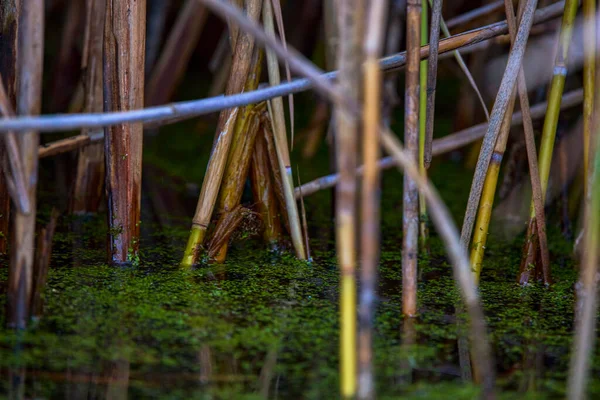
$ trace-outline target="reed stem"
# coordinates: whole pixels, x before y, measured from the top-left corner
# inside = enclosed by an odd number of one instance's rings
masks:
[[[594,106],[595,82],[596,42],[596,0],[583,0],[584,27],[583,25],[584,35],[583,45],[584,49],[583,83],[584,91],[583,118],[583,160],[584,182],[588,182],[589,161],[591,152],[590,145],[590,140],[592,128],[592,122]],[[586,195],[588,187],[586,183],[584,186],[584,195]]]
[[[427,117],[428,69],[428,60],[425,59],[420,61],[419,100],[419,166],[421,174],[426,177],[428,165],[426,161],[426,145],[427,141],[426,132]],[[427,251],[429,234],[428,229],[428,219],[426,201],[422,196],[419,196],[419,227],[420,247],[423,251]],[[428,18],[427,1],[422,2],[421,19],[421,36],[420,45],[424,46],[428,44]]]

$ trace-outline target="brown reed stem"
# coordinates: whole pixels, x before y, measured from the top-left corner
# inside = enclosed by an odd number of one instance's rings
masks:
[[[106,190],[108,199],[109,237],[109,262],[117,265],[130,263],[137,257],[139,244],[141,193],[141,174],[143,125],[139,123],[113,126],[105,130]],[[144,106],[144,73],[146,0],[107,0],[106,7],[104,42],[104,103],[105,111],[121,111],[138,109]]]
[[[15,212],[12,242],[11,261],[9,272],[8,291],[8,321],[11,326],[20,329],[25,328],[29,317],[32,284],[33,264],[35,240],[36,198],[37,175],[38,163],[37,150],[39,143],[39,135],[36,131],[18,135],[17,140],[23,167],[27,194],[30,205],[29,213],[25,214],[20,209]],[[44,0],[29,0],[26,7],[21,7],[20,12],[18,26],[19,31],[17,57],[17,70],[21,76],[26,76],[30,79],[19,79],[17,91],[17,114],[22,115],[32,115],[39,114],[41,107],[41,99],[44,39]]]
[[[101,112],[103,108],[103,89],[102,72],[103,46],[106,0],[86,0],[85,40],[81,66],[84,77],[84,112]],[[105,176],[104,149],[102,143],[91,144],[91,140],[86,143],[90,144],[79,151],[75,178],[69,207],[71,212],[75,213],[96,212],[100,205],[103,193]],[[83,129],[82,134],[89,138],[100,133],[101,129]]]
[[[34,279],[32,291],[31,308],[30,314],[33,318],[42,316],[43,306],[41,295],[46,285],[47,278],[52,252],[53,239],[59,215],[58,209],[53,208],[51,214],[48,224],[41,228],[37,236],[37,244],[35,253],[34,270]]]
[[[508,106],[522,61],[533,20],[537,0],[527,0],[522,21],[518,30],[514,45],[511,49],[506,67],[494,105],[490,119],[488,129],[484,137],[471,188],[461,234],[461,240],[466,249],[470,242],[473,227],[485,179],[490,161],[492,157],[492,152],[498,137],[504,115]]]
[[[424,161],[426,168],[429,168],[432,160],[432,147],[434,123],[435,105],[435,97],[437,81],[438,58],[439,54],[440,27],[442,12],[443,0],[433,0],[431,23],[430,31],[429,54],[427,77],[427,94],[425,134]]]
[[[418,158],[419,118],[419,66],[420,61],[419,52],[420,46],[421,0],[409,0],[407,4],[407,62],[405,100],[405,125],[404,142],[408,153],[415,162]],[[417,312],[417,269],[419,216],[418,211],[418,191],[413,178],[405,174],[403,188],[403,231],[402,254],[402,311],[405,316],[410,317],[415,316]]]

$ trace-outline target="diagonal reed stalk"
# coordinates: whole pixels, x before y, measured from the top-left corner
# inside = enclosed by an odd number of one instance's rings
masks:
[[[565,4],[559,41],[559,46],[554,64],[553,74],[548,97],[548,110],[545,117],[539,156],[539,168],[543,203],[546,194],[557,127],[561,102],[567,71],[568,54],[573,31],[574,22],[578,7],[578,0],[567,0]],[[534,205],[532,203],[523,252],[518,280],[522,284],[528,283],[532,274],[537,275],[536,260],[538,236]],[[549,271],[543,271],[544,281],[549,284]]]
[[[202,245],[212,216],[224,172],[236,122],[239,112],[239,108],[225,110],[220,113],[214,142],[193,221],[188,241],[181,264],[186,267],[190,267],[198,262]],[[233,57],[232,68],[229,81],[226,88],[226,95],[242,92],[250,70],[255,38],[247,33],[242,33],[237,40]],[[263,0],[246,0],[246,10],[249,18],[253,21],[258,20],[262,7]]]
[[[594,105],[595,82],[596,41],[596,0],[583,0],[584,27],[584,38],[583,42],[584,52],[583,81],[584,93],[583,116],[583,158],[584,182],[588,182],[588,178],[590,150],[590,140],[592,128],[592,121]],[[587,183],[584,187],[584,195],[587,194]]]
[[[306,69],[306,60],[291,48],[287,52],[263,32],[257,24],[246,20],[244,29],[258,35],[257,41],[274,49],[279,57],[286,58],[290,57],[290,69],[303,77],[274,87],[264,87],[253,92],[188,101],[126,112],[107,112],[100,114],[52,115],[22,118],[23,117],[0,119],[0,132],[12,131],[19,132],[34,130],[41,132],[69,131],[75,129],[102,127],[119,124],[139,122],[155,126],[171,123],[231,108],[239,107],[295,93],[299,93],[313,88],[330,97],[343,102],[343,99],[337,99],[327,83],[337,77],[337,70],[326,74],[314,67]],[[441,40],[439,50],[440,55],[456,49],[468,46],[468,49],[478,48],[476,45],[507,33],[508,29],[506,21],[501,21]],[[565,2],[562,0],[535,11],[534,24],[541,24],[561,16]],[[406,64],[406,53],[402,52],[380,59],[380,66],[385,73],[397,71]],[[239,18],[244,18],[242,14],[227,3],[223,3],[218,0],[199,0],[210,6],[213,11],[222,16],[232,14]],[[429,46],[421,48],[420,58],[428,58]]]
[[[461,240],[464,247],[468,248],[477,211],[479,205],[485,177],[492,157],[492,152],[498,137],[503,120],[517,79],[518,71],[521,67],[522,61],[533,20],[533,16],[538,0],[527,0],[524,10],[522,21],[518,29],[514,44],[510,52],[507,64],[492,111],[487,131],[484,137],[471,188],[461,234]]]
[[[407,3],[407,31],[406,35],[407,51],[407,66],[406,75],[404,141],[407,151],[415,162],[418,160],[419,122],[419,64],[421,9],[421,0],[412,0]],[[403,194],[403,230],[402,253],[402,311],[405,317],[417,316],[417,265],[419,217],[418,191],[413,178],[404,173]]]
[[[297,258],[307,260],[299,213],[293,190],[294,190],[293,174],[288,147],[287,133],[283,101],[281,97],[271,99],[269,105],[270,117],[275,140],[275,144],[280,173],[282,178],[287,214],[289,218],[290,233]],[[277,85],[281,83],[279,67],[276,54],[272,51],[267,49],[267,65],[270,85]],[[275,38],[274,18],[273,11],[270,0],[266,0],[263,9],[263,20],[266,33],[271,37]],[[289,116],[293,119],[293,113]]]
[[[459,26],[467,24],[471,22],[476,19],[481,18],[493,14],[502,10],[504,6],[503,0],[499,0],[485,4],[480,7],[464,13],[451,19],[447,21],[447,25],[448,29],[453,29]]]
[[[510,121],[513,111],[516,93],[513,92],[501,129],[487,174],[482,194],[471,251],[471,262],[476,283],[479,280],[492,210],[500,168],[510,130]],[[531,177],[536,209],[538,232],[540,232],[540,248],[544,265],[544,270],[549,270],[549,258],[546,239],[544,210],[541,198],[541,189],[538,170],[533,129],[526,84],[523,69],[518,70],[517,87],[523,113],[523,122],[525,133]],[[512,2],[507,0],[505,13],[507,17],[511,39],[513,44],[517,29]],[[523,13],[522,1],[519,13]]]
[[[361,228],[360,232],[361,254],[358,352],[359,357],[358,386],[358,399],[375,399],[375,383],[373,367],[373,339],[374,301],[376,296],[377,272],[380,243],[379,211],[380,173],[377,163],[379,157],[381,113],[382,74],[378,64],[378,58],[382,51],[385,25],[384,20],[388,0],[376,0],[371,3],[369,10],[364,46],[365,60],[364,67],[364,107],[363,138],[362,142],[364,169],[361,192]]]
[[[341,394],[343,398],[353,398],[356,393],[356,377],[357,365],[356,342],[356,248],[355,244],[356,234],[356,178],[355,174],[359,118],[345,102],[337,101],[335,105],[335,117],[337,125],[335,141],[337,166],[340,176],[340,183],[336,186],[335,203],[336,238],[338,261],[340,268],[340,375]],[[338,45],[339,91],[341,96],[357,105],[360,99],[362,52],[361,45],[362,33],[360,29],[364,15],[360,0],[342,0],[338,5],[339,47]]]
[[[25,328],[29,315],[34,257],[36,208],[36,194],[38,167],[37,149],[39,145],[39,136],[37,132],[32,131],[17,136],[20,157],[23,162],[23,172],[26,184],[26,190],[30,206],[28,214],[17,209],[13,221],[13,240],[14,246],[11,252],[11,260],[9,272],[7,301],[8,305],[8,321],[11,326],[20,329]],[[19,79],[17,90],[17,106],[16,110],[19,115],[39,114],[41,106],[42,75],[43,71],[44,27],[44,0],[31,0],[20,9],[18,30],[17,70],[22,77],[28,77],[28,79]]]
[[[429,58],[427,66],[427,74],[426,87],[427,89],[425,119],[425,132],[423,132],[425,138],[424,147],[424,155],[423,155],[425,167],[429,168],[432,158],[432,147],[434,123],[435,103],[435,97],[437,81],[437,75],[439,48],[441,15],[443,3],[443,0],[433,0],[430,34],[429,54]]]
[[[427,104],[428,80],[427,74],[428,72],[428,60],[424,59],[420,61],[419,82],[419,159],[419,167],[422,175],[427,176],[426,147],[427,142],[426,133]],[[428,226],[428,218],[425,198],[419,195],[419,227],[420,247],[423,251],[427,251],[428,235],[429,237]],[[422,2],[421,19],[421,46],[428,45],[428,17],[427,2]]]
[[[589,180],[585,184],[588,188],[585,200],[584,237],[584,248],[581,259],[580,283],[582,287],[580,295],[581,308],[576,320],[575,336],[572,349],[567,390],[569,400],[582,400],[586,398],[590,369],[591,360],[594,353],[594,344],[596,340],[596,335],[598,277],[600,258],[599,246],[600,242],[600,136],[599,131],[600,108],[596,101],[594,118],[595,134],[591,139],[591,146],[593,162],[589,165]],[[596,88],[596,94],[600,93]]]

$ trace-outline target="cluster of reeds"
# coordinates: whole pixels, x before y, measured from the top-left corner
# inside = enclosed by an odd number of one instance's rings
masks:
[[[581,293],[568,395],[573,399],[584,398],[595,327],[600,216],[600,154],[598,142],[600,107],[596,97],[596,9],[594,0],[583,0],[585,42],[583,91],[564,92],[578,0],[566,0],[539,9],[537,0],[519,0],[516,16],[512,0],[497,1],[445,22],[442,0],[431,0],[431,19],[426,1],[407,0],[405,21],[400,18],[397,1],[323,0],[328,64],[338,69],[326,74],[286,43],[280,0],[185,0],[164,45],[160,46],[169,3],[154,2],[147,13],[145,0],[90,0],[69,3],[54,87],[74,86],[71,99],[63,99],[59,89],[54,89],[52,108],[67,107],[82,114],[25,118],[41,112],[44,35],[44,0],[1,0],[0,73],[1,140],[0,147],[0,253],[6,253],[10,236],[9,323],[23,329],[31,315],[40,313],[40,297],[48,267],[57,213],[35,238],[37,159],[77,150],[77,166],[70,196],[70,213],[97,212],[105,194],[109,228],[108,259],[116,265],[138,261],[142,177],[143,125],[156,126],[219,111],[215,137],[182,263],[187,268],[203,261],[224,262],[234,233],[244,221],[259,216],[265,243],[278,248],[287,231],[298,260],[310,259],[304,203],[297,200],[321,189],[335,186],[335,219],[338,262],[340,269],[340,376],[342,397],[375,398],[375,384],[372,347],[379,250],[379,199],[381,170],[397,165],[403,172],[402,311],[408,321],[418,315],[418,255],[426,251],[430,220],[446,247],[462,297],[469,319],[472,366],[486,398],[494,398],[494,366],[477,286],[481,278],[497,186],[512,127],[522,124],[532,193],[532,200],[518,282],[552,284],[551,262],[546,235],[545,207],[548,203],[549,178],[561,109],[583,104],[583,160],[585,223],[581,231]],[[313,88],[334,106],[330,145],[336,173],[295,188],[290,153],[294,132],[293,93]],[[489,121],[434,140],[438,64],[447,53],[453,55]],[[427,177],[432,158],[482,139],[460,236],[445,205]],[[223,18],[228,27],[214,54],[214,63],[227,66],[216,71],[212,91],[224,90],[225,96],[167,105],[191,58],[209,10]],[[530,106],[525,73],[527,44],[536,27],[562,16],[547,102]],[[509,46],[508,57],[491,112],[462,56],[503,40]],[[389,127],[394,103],[394,75],[405,66],[403,145]],[[71,63],[75,32],[84,32],[82,58],[76,62],[81,80],[73,84],[62,72]],[[81,134],[39,147],[39,131],[63,131],[81,129]],[[500,13],[503,9],[506,20],[453,35],[448,31]],[[405,24],[406,51],[380,59],[384,49],[398,49],[399,23]],[[327,120],[327,106],[322,101],[316,114],[314,132],[321,131]],[[251,210],[241,202],[246,181],[250,180],[255,204]],[[544,117],[538,160],[533,120]],[[265,67],[269,87],[258,87]],[[308,155],[321,135],[311,134]],[[287,124],[283,96],[289,95],[289,111]],[[282,83],[280,67],[285,67],[288,82]],[[357,275],[360,279],[360,294],[357,298]],[[513,112],[518,98],[521,111]],[[299,77],[291,82],[291,70]],[[380,158],[382,148],[390,156]]]

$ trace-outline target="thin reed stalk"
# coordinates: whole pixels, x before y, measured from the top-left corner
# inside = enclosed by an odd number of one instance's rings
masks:
[[[542,203],[544,201],[547,189],[549,176],[562,96],[567,72],[568,53],[573,31],[574,20],[578,7],[578,0],[567,0],[565,4],[559,41],[559,46],[555,61],[548,99],[548,110],[545,117],[539,156],[539,167],[542,196]],[[518,280],[521,284],[527,284],[532,274],[536,272],[536,259],[538,236],[534,204],[532,202],[526,237],[524,245]],[[544,280],[549,280],[549,276],[544,276]]]
[[[335,71],[324,74],[314,67],[309,71],[301,67],[306,60],[290,49],[287,52],[277,47],[278,57],[293,57],[296,61],[290,64],[291,70],[305,77],[273,87],[265,87],[252,92],[189,101],[125,112],[106,112],[101,114],[51,115],[23,118],[21,117],[0,119],[0,132],[14,131],[21,132],[32,130],[43,132],[69,131],[75,129],[102,127],[120,124],[140,122],[150,125],[162,125],[232,108],[238,107],[316,88],[322,91],[324,86],[328,87],[323,93],[331,96],[329,81],[337,78],[339,72]],[[508,33],[507,21],[502,21],[469,31],[440,41],[439,55],[464,47],[471,49],[478,47],[475,45]],[[562,16],[564,1],[561,0],[535,12],[534,24],[540,24]],[[406,53],[402,52],[380,59],[380,66],[385,74],[400,70],[406,63]],[[208,4],[223,15],[227,12],[231,12],[229,4],[214,0],[201,0]],[[266,40],[266,35],[261,30],[260,43],[274,46],[274,40]],[[421,48],[420,58],[428,57],[429,45]],[[254,32],[259,29],[257,24],[246,24],[245,29]]]
[[[86,9],[85,40],[81,66],[84,76],[84,112],[101,112],[103,108],[103,83],[102,72],[103,46],[106,0],[86,0]],[[94,212],[98,210],[103,193],[105,175],[104,154],[104,148],[102,143],[94,143],[89,145],[79,151],[76,171],[69,208],[71,212],[76,213]],[[88,138],[99,133],[101,129],[85,129],[80,132]]]
[[[254,198],[256,204],[264,226],[263,237],[268,246],[273,249],[276,248],[281,237],[281,226],[278,213],[277,198],[275,197],[274,186],[271,176],[271,171],[267,146],[263,131],[257,135],[254,149],[250,171],[251,181]]]
[[[338,261],[340,268],[340,373],[341,394],[343,398],[353,398],[356,393],[357,356],[356,351],[356,249],[355,245],[356,231],[356,179],[355,172],[357,160],[357,143],[359,119],[350,107],[347,107],[348,101],[335,101],[335,117],[337,125],[335,141],[337,165],[340,176],[340,184],[336,186],[335,203],[336,238]],[[360,29],[364,16],[360,1],[352,0],[344,0],[338,3],[338,16],[339,38],[338,52],[339,80],[339,96],[358,105],[360,100],[362,53],[362,33]]]
[[[406,33],[407,53],[406,87],[405,92],[405,108],[404,141],[407,151],[414,163],[418,160],[419,120],[419,67],[420,59],[419,54],[420,44],[421,0],[415,0],[407,2],[407,29]],[[414,179],[408,175],[404,173],[403,194],[403,231],[402,254],[402,311],[405,316],[410,317],[416,316],[417,310],[417,267],[419,216],[418,191]]]
[[[297,204],[294,197],[294,189],[293,174],[288,147],[287,132],[283,101],[281,97],[271,99],[269,106],[269,113],[275,140],[275,144],[279,168],[283,183],[284,194],[292,241],[297,257],[303,260],[307,259],[302,230]],[[269,83],[272,85],[277,85],[281,83],[279,67],[276,54],[271,50],[266,50]],[[266,0],[263,9],[263,21],[265,30],[268,36],[275,37],[274,17],[273,10],[270,0]],[[293,119],[293,113],[289,115]]]
[[[169,12],[172,4],[172,0],[147,0],[147,17],[146,30],[147,28],[146,41],[145,74],[147,79],[149,74],[152,70],[159,56],[160,51],[163,44],[163,37]]]
[[[596,339],[597,299],[600,257],[599,245],[600,241],[600,138],[598,127],[600,115],[600,108],[596,103],[595,107],[595,137],[591,138],[592,146],[590,150],[595,149],[592,155],[593,163],[589,165],[589,181],[584,183],[589,186],[585,200],[584,247],[581,259],[580,283],[581,287],[580,294],[581,310],[576,319],[575,337],[573,342],[567,390],[569,400],[581,400],[586,398],[591,362],[594,352],[594,344]]]
[[[166,103],[171,99],[178,85],[182,79],[193,52],[198,42],[208,15],[208,11],[200,0],[187,0],[181,9],[165,43],[157,62],[150,75],[145,96],[146,104],[150,106]]]
[[[370,4],[364,46],[365,61],[364,66],[364,113],[362,147],[363,151],[364,172],[361,191],[361,229],[360,233],[361,253],[359,316],[358,358],[358,399],[375,399],[375,381],[373,367],[373,339],[374,301],[376,297],[377,279],[377,268],[379,257],[380,239],[380,228],[379,224],[380,212],[380,173],[377,163],[379,156],[381,115],[382,85],[383,77],[378,65],[378,58],[382,52],[385,26],[384,20],[387,0],[376,0]]]
[[[584,49],[583,83],[584,91],[583,118],[583,160],[584,182],[588,182],[588,178],[590,151],[590,140],[592,128],[592,121],[594,105],[595,84],[596,38],[596,0],[583,0],[584,27],[583,25],[584,35],[583,45]],[[588,187],[586,183],[584,186],[584,195],[586,195]]]
[[[426,137],[427,99],[428,87],[427,83],[428,63],[427,59],[420,61],[419,80],[419,167],[422,175],[427,176],[427,164],[425,160],[427,139]],[[428,226],[428,218],[425,198],[419,195],[419,226],[420,248],[427,252],[428,235],[429,237]],[[420,43],[423,47],[428,44],[428,17],[427,2],[422,2],[421,19],[421,38]]]
[[[435,106],[435,97],[437,82],[437,76],[439,49],[441,15],[443,3],[443,0],[433,0],[430,34],[429,53],[429,58],[427,66],[426,92],[427,94],[426,98],[425,125],[423,134],[425,139],[424,148],[424,164],[426,168],[429,168],[432,158],[431,150],[433,137]]]
[[[472,143],[485,135],[488,124],[482,123],[460,131],[451,134],[439,139],[434,140],[432,146],[432,156],[438,156],[453,151]],[[302,191],[305,197],[319,191],[333,187],[339,182],[339,174],[330,174],[306,183],[302,185]],[[565,94],[561,103],[561,109],[567,109],[581,104],[583,97],[583,89],[578,89]],[[547,103],[545,102],[533,106],[530,110],[532,119],[536,119],[544,117],[546,112]],[[389,156],[379,159],[378,165],[381,170],[392,168],[396,165],[394,159]],[[520,111],[513,114],[511,122],[512,127],[523,123],[523,116]],[[364,166],[362,165],[357,168],[356,172],[357,176],[361,176],[364,171]],[[296,188],[295,193],[296,197],[299,198],[299,188]]]
[[[225,168],[236,122],[240,109],[238,108],[224,110],[220,113],[214,142],[192,225],[186,249],[183,256],[182,265],[188,267],[197,263],[199,259],[200,248],[203,242],[214,209]],[[227,95],[242,92],[250,70],[255,39],[251,34],[243,32],[237,40],[233,56],[232,68],[226,90]],[[263,0],[246,0],[246,10],[249,18],[253,21],[258,20],[262,7]]]
[[[109,262],[117,265],[130,263],[137,258],[139,245],[141,194],[141,174],[143,125],[139,123],[113,126],[105,130],[106,192],[108,200],[109,236]],[[104,107],[106,111],[122,111],[142,108],[144,101],[144,73],[146,0],[127,0],[121,1],[107,0],[106,7],[104,42]]]
[[[533,16],[538,0],[527,0],[524,10],[523,17],[516,36],[515,42],[510,52],[507,64],[492,111],[487,131],[484,137],[471,188],[461,234],[461,240],[466,249],[470,243],[473,226],[480,201],[485,178],[492,156],[492,152],[498,137],[503,119],[509,104],[510,99],[514,89],[519,69],[521,68],[522,61],[533,20]]]
[[[17,71],[16,65],[17,61],[17,43],[19,14],[21,0],[4,0],[0,2],[0,74],[2,78],[0,83],[6,88],[7,99],[13,110],[15,109],[16,103]],[[0,182],[0,254],[6,254],[8,247],[10,212],[10,194],[8,188],[8,182],[11,178],[5,178],[5,173],[7,158],[7,150],[5,147],[4,141],[0,141]]]
[[[504,6],[504,0],[499,0],[494,2],[490,2],[489,4],[485,4],[480,7],[464,13],[451,19],[447,21],[447,25],[448,29],[453,29],[460,26],[468,24],[477,19],[488,16],[502,10]]]
[[[14,216],[13,239],[14,247],[11,253],[11,259],[8,283],[8,321],[11,326],[20,329],[25,329],[29,316],[32,285],[33,264],[35,241],[36,193],[38,166],[37,150],[39,143],[39,136],[37,132],[32,131],[18,136],[17,140],[25,178],[27,194],[30,206],[29,213],[24,213],[18,208]],[[44,0],[29,0],[26,6],[19,9],[17,64],[17,70],[21,76],[25,76],[30,79],[19,79],[17,90],[17,114],[22,115],[39,114],[41,107],[41,98],[43,63],[44,35]]]
[[[419,172],[413,156],[404,149],[394,134],[384,127],[381,134],[382,144],[386,151],[393,156],[397,164],[404,174],[410,175],[414,180],[421,194],[427,199],[431,216],[436,229],[444,243],[453,267],[454,277],[466,307],[472,341],[474,362],[479,372],[483,388],[482,393],[482,398],[494,398],[495,386],[495,371],[493,357],[486,330],[486,325],[482,307],[477,289],[473,279],[467,253],[458,236],[458,231],[446,206],[433,186]]]
[[[43,306],[41,295],[46,285],[49,267],[51,259],[53,239],[59,215],[58,210],[53,207],[48,224],[41,228],[37,236],[37,244],[35,253],[34,270],[34,280],[32,290],[32,297],[30,305],[30,314],[33,318],[42,316]]]

